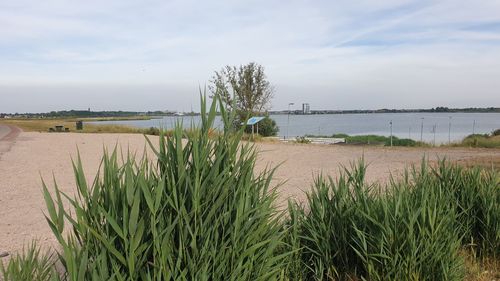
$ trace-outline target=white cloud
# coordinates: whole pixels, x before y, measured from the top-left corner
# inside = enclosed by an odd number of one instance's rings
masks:
[[[41,1],[19,0],[0,3],[0,85],[19,86],[19,90],[36,93],[36,88],[24,88],[19,85],[51,85],[63,92],[68,83],[81,86],[90,85],[102,95],[103,104],[112,96],[106,92],[112,87],[159,85],[184,93],[192,89],[195,94],[199,85],[204,85],[214,71],[227,64],[238,64],[256,61],[265,66],[269,77],[277,87],[275,108],[284,108],[290,98],[309,99],[311,103],[335,108],[382,107],[387,103],[394,103],[393,107],[418,107],[454,104],[461,107],[484,100],[484,106],[500,105],[500,99],[493,94],[499,85],[500,65],[500,2],[493,0],[463,1],[439,0],[412,1],[408,0],[316,1],[295,0],[286,2],[257,0],[251,1],[134,1],[130,0],[96,1],[67,1],[57,0]],[[191,102],[189,96],[172,96],[168,102],[182,106]],[[123,101],[123,107],[133,106],[132,97]],[[44,91],[44,99],[51,99],[50,91]],[[354,94],[355,99],[344,98]],[[415,95],[426,97],[415,99]]]

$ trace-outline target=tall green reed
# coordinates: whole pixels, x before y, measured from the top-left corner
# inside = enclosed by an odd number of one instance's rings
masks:
[[[294,280],[346,280],[358,278],[369,280],[461,280],[464,275],[463,259],[460,255],[460,250],[472,240],[479,254],[497,255],[500,230],[498,224],[500,213],[497,209],[500,205],[498,176],[495,172],[476,169],[469,170],[441,161],[437,167],[429,167],[424,160],[420,169],[408,170],[400,181],[394,179],[386,186],[370,185],[365,182],[366,167],[361,161],[349,169],[344,169],[338,179],[318,177],[312,191],[308,194],[306,207],[293,202],[289,203],[291,231],[288,238],[291,248],[297,251],[289,271]]]
[[[47,219],[62,248],[60,258],[66,270],[68,280],[274,280],[282,278],[287,253],[283,253],[284,233],[274,208],[275,192],[270,188],[273,169],[267,170],[259,174],[254,174],[256,152],[250,144],[240,144],[241,132],[229,132],[233,117],[220,103],[219,109],[226,126],[223,133],[214,136],[211,132],[216,113],[217,103],[216,98],[207,112],[206,99],[202,98],[201,127],[188,135],[184,134],[181,123],[177,125],[170,137],[160,136],[158,148],[148,140],[157,160],[156,166],[146,157],[137,163],[129,153],[121,164],[116,150],[105,154],[99,174],[90,186],[86,182],[80,158],[73,162],[77,186],[77,196],[73,198],[63,193],[55,186],[55,197],[43,186],[48,211]],[[64,204],[65,199],[69,202],[70,212]],[[71,227],[64,227],[67,221]]]
[[[23,253],[14,255],[5,266],[0,260],[0,280],[11,281],[25,281],[29,280],[46,281],[55,281],[59,280],[59,276],[55,266],[56,260],[51,254],[42,253],[36,242],[32,242],[28,247],[24,249]]]

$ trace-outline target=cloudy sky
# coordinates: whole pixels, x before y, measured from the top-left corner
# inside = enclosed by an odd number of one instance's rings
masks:
[[[276,88],[273,110],[285,109],[288,103],[310,102],[312,109],[425,108],[439,106],[460,107],[479,106],[500,106],[500,0],[416,0],[384,0],[288,1],[258,0],[254,1],[130,0],[93,0],[81,1],[59,0],[0,0],[0,112],[41,112],[55,110],[91,108],[95,110],[174,110],[187,111],[198,106],[199,87],[203,88],[216,70],[225,65],[238,65],[254,61],[264,66],[269,79]]]

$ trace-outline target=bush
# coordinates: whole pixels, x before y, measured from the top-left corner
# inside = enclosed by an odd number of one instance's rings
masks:
[[[258,128],[258,134],[264,137],[275,136],[276,136],[279,130],[279,128],[274,120],[266,116],[266,117],[255,125],[254,126],[254,132],[257,133],[257,126]],[[252,126],[246,126],[245,131],[248,135],[252,133]]]
[[[284,234],[274,207],[275,191],[270,189],[272,170],[267,170],[259,174],[254,174],[256,152],[250,144],[240,145],[241,132],[231,135],[227,125],[224,133],[210,137],[211,128],[216,114],[215,100],[207,116],[204,99],[202,100],[202,127],[186,135],[179,124],[170,137],[160,136],[159,150],[150,144],[158,159],[157,167],[145,159],[136,163],[131,155],[120,165],[117,159],[118,152],[105,153],[101,170],[91,187],[87,185],[80,159],[74,163],[78,195],[74,198],[60,192],[56,185],[55,199],[48,191],[44,184],[44,194],[48,210],[47,219],[62,248],[60,255],[70,280],[276,280],[282,276],[286,254],[277,251],[283,247]],[[232,122],[221,106],[223,120],[226,125]],[[64,198],[69,199],[72,216],[63,204]],[[64,220],[69,220],[70,228],[66,230]]]
[[[349,135],[342,133],[336,133],[338,134],[333,134],[332,137],[335,138],[348,138],[349,136]]]
[[[298,143],[307,144],[311,143],[311,141],[305,137],[296,137],[295,142]]]
[[[493,136],[500,136],[500,129],[497,129],[495,130],[490,134]]]
[[[453,144],[456,146],[466,146],[475,147],[492,148],[496,148],[500,147],[500,136],[496,136],[492,135],[494,134],[493,132],[491,136],[487,134],[473,134],[469,135],[462,140],[463,141],[457,144]]]
[[[143,130],[143,134],[150,135],[158,135],[156,136],[160,135],[160,129],[155,127],[151,127]]]

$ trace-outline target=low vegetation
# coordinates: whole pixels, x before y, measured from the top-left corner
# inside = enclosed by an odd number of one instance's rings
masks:
[[[203,99],[201,128],[186,133],[179,124],[170,135],[161,134],[159,146],[151,145],[156,161],[145,158],[138,160],[131,154],[121,160],[117,151],[105,152],[100,172],[92,183],[87,183],[81,162],[77,158],[74,163],[77,192],[76,196],[62,193],[55,184],[55,192],[44,184],[43,189],[47,207],[47,221],[60,245],[59,255],[51,259],[38,254],[36,247],[26,255],[11,259],[2,272],[5,280],[339,280],[478,280],[486,275],[499,278],[500,232],[500,177],[495,171],[477,168],[468,169],[442,161],[436,166],[429,166],[426,162],[384,185],[365,182],[366,167],[362,161],[342,170],[338,178],[318,176],[305,204],[290,200],[288,210],[277,211],[276,194],[272,187],[273,169],[255,174],[256,151],[250,143],[240,143],[243,131],[233,132],[232,117],[221,106],[225,129],[220,134],[213,134],[212,127],[216,111],[215,101],[206,113]],[[49,279],[40,279],[33,275],[21,275],[30,270],[19,270],[23,264],[49,274]],[[62,266],[62,274],[54,275],[56,262]]]
[[[474,265],[480,264],[484,258],[497,258],[500,253],[500,201],[499,178],[496,173],[478,169],[464,169],[458,166],[453,166],[443,161],[436,167],[430,167],[423,161],[421,168],[408,171],[401,182],[394,180],[388,186],[368,185],[364,179],[366,168],[362,162],[344,171],[338,179],[318,177],[313,190],[308,196],[306,207],[294,202],[289,203],[290,220],[288,224],[291,229],[289,238],[290,250],[298,249],[290,269],[292,280],[356,280],[361,277],[367,280],[462,280],[467,275],[472,276],[465,264],[463,251],[469,250],[474,253]],[[500,273],[496,267],[496,276]]]
[[[452,144],[452,146],[464,146],[471,147],[494,148],[500,148],[500,129],[498,129],[489,134],[473,134],[466,137],[460,142],[458,143]]]
[[[56,279],[57,281],[58,275],[55,266],[56,259],[52,256],[46,253],[42,253],[36,242],[32,242],[24,252],[16,255],[10,259],[8,264],[6,267],[0,260],[0,279],[7,281],[21,281],[28,280],[47,281]]]
[[[374,135],[357,135],[353,136],[341,133],[335,134],[329,136],[321,135],[323,136],[313,135],[308,135],[305,137],[311,137],[334,138],[345,138],[346,144],[361,145],[372,145],[391,146],[391,138],[386,136]],[[393,136],[392,139],[392,146],[421,146],[426,144],[410,139],[401,139],[397,137]]]
[[[262,137],[269,137],[276,136],[279,131],[279,128],[276,123],[274,119],[272,119],[268,116],[265,117],[265,118],[261,120],[258,124],[254,125],[254,133],[259,135]],[[252,134],[252,126],[246,126],[245,131],[248,134]]]
[[[92,122],[97,120],[91,119],[41,119],[5,119],[0,121],[2,123],[16,126],[27,132],[48,132],[50,128],[54,128],[56,126],[63,126],[69,129],[70,132],[85,133],[132,133],[154,135],[159,135],[159,128],[139,128],[130,126],[110,124],[90,124],[85,122]],[[84,120],[83,130],[76,130],[76,121]]]

